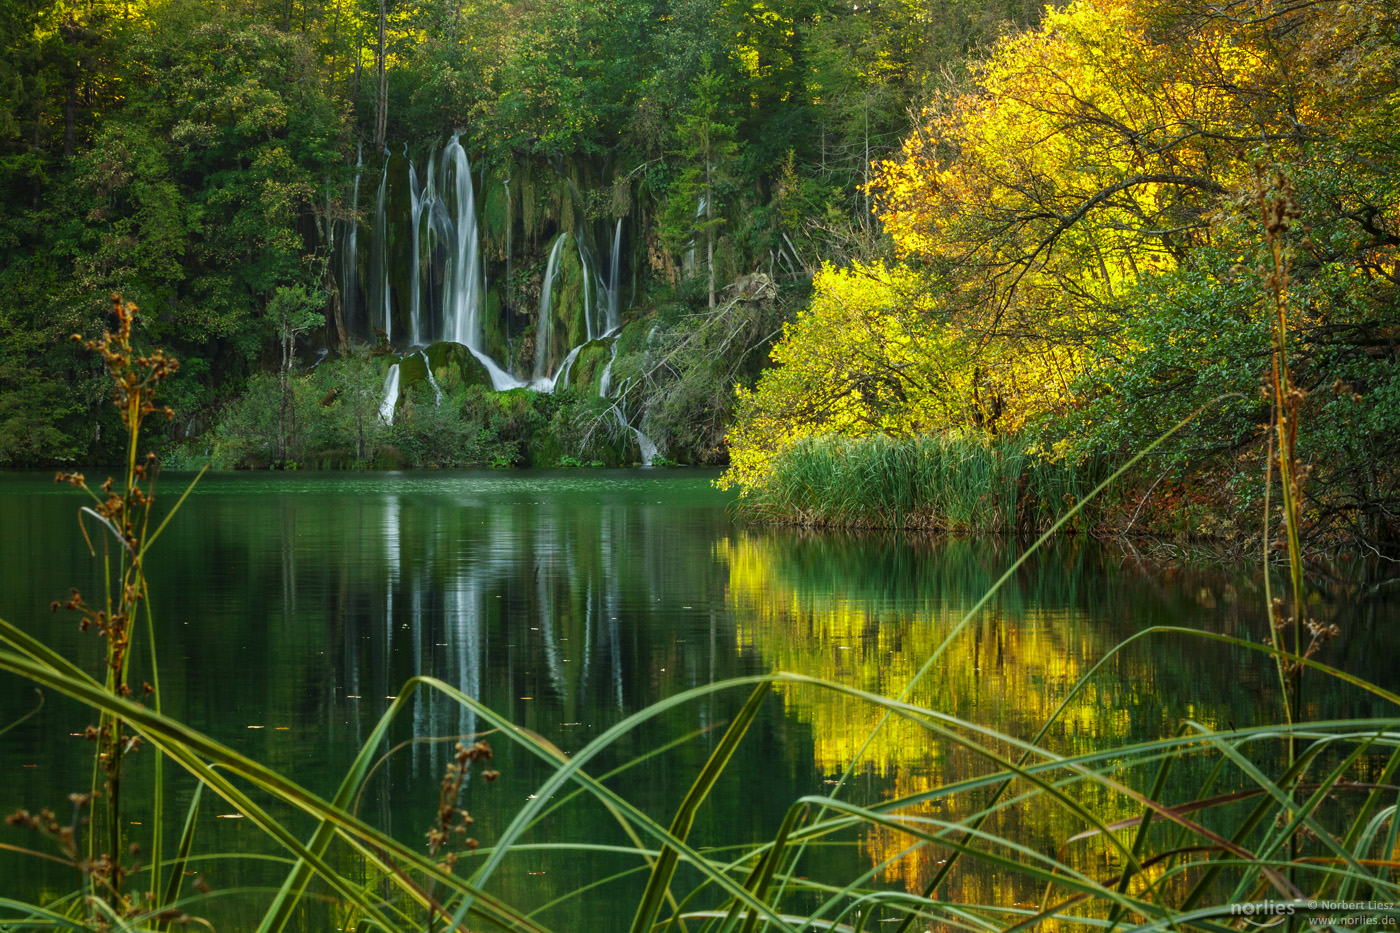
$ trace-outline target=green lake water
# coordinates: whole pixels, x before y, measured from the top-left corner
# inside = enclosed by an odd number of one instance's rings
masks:
[[[1009,540],[919,540],[747,528],[734,523],[710,472],[658,471],[219,475],[207,477],[153,550],[149,567],[166,712],[328,796],[391,698],[416,673],[441,679],[572,754],[623,717],[686,688],[776,669],[823,677],[893,696],[1025,545]],[[918,703],[1028,739],[1081,676],[1123,639],[1151,625],[1180,625],[1260,641],[1267,631],[1258,571],[1146,566],[1117,549],[1069,539],[1034,557],[952,645],[913,696]],[[1104,665],[1046,739],[1063,753],[1169,736],[1187,719],[1218,730],[1279,720],[1277,673],[1262,656],[1202,639],[1145,639]],[[811,689],[782,688],[775,692],[698,819],[690,842],[713,848],[771,837],[789,804],[802,795],[825,793],[880,716],[868,706]],[[101,580],[75,516],[83,497],[44,474],[0,474],[0,614],[96,672],[104,646],[48,604],[75,586],[95,598]],[[476,714],[431,691],[417,693],[357,806],[362,816],[409,843],[424,838],[452,741],[484,729]],[[631,732],[588,767],[594,776],[633,763],[607,783],[664,824],[747,691],[730,691],[679,707]],[[96,719],[78,705],[49,695],[41,712],[0,736],[0,810],[65,806],[67,793],[88,788],[92,745],[75,735]],[[1334,581],[1324,582],[1312,614],[1343,629],[1321,660],[1394,690],[1400,611],[1385,591],[1367,596],[1343,562]],[[848,796],[868,803],[987,771],[987,765],[910,727],[892,726],[873,742]],[[508,902],[534,910],[639,861],[528,845],[509,856],[491,888]],[[198,910],[222,930],[247,929],[286,869],[255,858],[216,858],[195,865],[216,894]],[[541,764],[499,735],[489,736],[500,781],[468,783],[464,797],[487,847],[548,774]],[[549,907],[539,918],[556,931],[624,929],[643,876],[635,874]],[[810,851],[798,872],[840,883],[897,854],[908,840],[869,830]],[[607,810],[582,798],[555,810],[524,842],[631,844]],[[0,850],[0,897],[51,899],[77,888],[75,870]],[[200,853],[273,851],[229,805],[210,800],[201,815]],[[1058,812],[1027,808],[989,826],[1047,852],[1081,829]],[[1035,899],[1036,891],[969,867],[950,880],[949,897],[1008,903]],[[1358,690],[1316,682],[1308,701],[1314,719],[1391,713]],[[890,863],[880,883],[918,888],[946,853],[923,849]],[[0,729],[37,703],[32,686],[0,673]],[[340,917],[312,902],[299,922],[304,930],[331,928]],[[169,797],[181,820],[193,786],[177,775]],[[1187,796],[1201,770],[1188,761],[1173,774]],[[0,827],[0,843],[35,845],[25,831]],[[131,811],[131,842],[143,841],[142,813]],[[168,506],[181,480],[167,475],[160,491]],[[148,767],[133,757],[133,801]],[[310,833],[305,821],[286,815],[296,832]]]

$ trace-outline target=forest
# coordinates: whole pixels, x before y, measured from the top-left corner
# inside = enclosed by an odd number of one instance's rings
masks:
[[[1013,527],[1026,500],[1045,515],[1167,434],[1089,520],[1114,529],[1241,538],[1257,531],[1277,407],[1267,384],[1278,338],[1291,361],[1290,414],[1306,522],[1325,539],[1394,547],[1400,522],[1395,453],[1400,437],[1400,10],[1383,0],[1082,0],[1043,7],[1028,0],[878,0],[872,3],[706,0],[281,0],[275,2],[2,0],[0,17],[0,466],[25,467],[111,462],[122,450],[100,363],[70,338],[102,333],[116,293],[142,308],[133,339],[179,357],[160,454],[171,467],[292,468],[620,465],[639,461],[727,466],[723,479],[762,515],[840,523],[900,523],[877,495],[874,517],[817,515],[801,501],[805,468],[873,475],[862,463],[902,455],[886,485],[926,468],[939,488],[970,463],[1012,500],[995,518],[924,516],[923,525]]]

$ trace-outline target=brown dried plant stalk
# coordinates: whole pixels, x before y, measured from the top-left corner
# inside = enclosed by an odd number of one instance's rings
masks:
[[[156,386],[178,371],[178,361],[158,349],[140,355],[132,346],[132,329],[138,309],[115,294],[110,299],[118,327],[95,340],[71,337],[100,355],[113,384],[113,402],[120,413],[127,440],[124,481],[118,486],[110,477],[94,490],[81,473],[57,473],[56,482],[70,484],[90,495],[94,504],[80,508],[80,525],[95,557],[97,551],[89,534],[88,521],[96,522],[107,584],[99,605],[90,605],[76,588],[65,602],[53,602],[52,609],[64,608],[79,613],[81,631],[93,631],[105,640],[105,688],[114,695],[151,701],[159,709],[158,677],[153,643],[150,658],[150,679],[133,688],[129,681],[134,631],[138,614],[143,613],[150,629],[149,593],[143,562],[145,551],[154,538],[150,526],[155,486],[155,454],[138,454],[142,424],[151,415],[173,416],[171,409],[155,406]],[[101,898],[117,916],[133,916],[148,909],[160,891],[160,812],[162,790],[158,760],[156,766],[151,864],[151,886],[144,898],[126,889],[127,877],[141,865],[126,862],[142,855],[138,844],[125,845],[122,817],[122,782],[126,758],[140,748],[141,741],[118,716],[103,712],[98,726],[88,728],[87,736],[97,742],[96,765],[89,799],[95,802],[97,825],[88,836],[86,857],[78,862],[86,877],[90,898]]]
[[[477,839],[465,836],[469,828],[475,823],[469,813],[458,805],[462,786],[473,763],[492,759],[492,751],[485,741],[477,741],[469,746],[461,742],[456,742],[453,759],[448,764],[441,782],[439,802],[435,823],[427,832],[429,855],[435,859],[443,848],[451,843],[454,836],[459,837],[467,850],[474,851],[478,848]],[[435,929],[437,913],[440,909],[435,885],[431,896],[426,928],[431,933]],[[441,862],[449,872],[455,868],[458,858],[457,853],[448,851]],[[485,770],[481,776],[488,782],[494,782],[500,774],[494,770]],[[444,911],[444,920],[448,919]]]
[[[1292,222],[1303,215],[1295,201],[1295,190],[1289,179],[1276,169],[1269,185],[1262,167],[1256,167],[1256,192],[1269,252],[1269,266],[1264,269],[1264,288],[1270,303],[1272,343],[1272,365],[1263,390],[1273,403],[1272,434],[1268,475],[1277,469],[1281,489],[1283,526],[1289,571],[1290,605],[1280,598],[1271,599],[1270,614],[1276,648],[1282,648],[1280,635],[1291,630],[1291,653],[1297,658],[1311,658],[1326,641],[1340,634],[1335,625],[1325,626],[1304,617],[1306,584],[1301,541],[1302,516],[1301,501],[1307,470],[1298,460],[1297,445],[1301,406],[1307,392],[1295,385],[1289,366],[1288,347],[1290,257],[1284,240]],[[1298,722],[1303,710],[1301,677],[1304,665],[1296,661],[1288,662],[1280,657],[1280,669],[1287,696],[1287,713],[1290,722]],[[1272,548],[1267,514],[1265,518],[1265,548]]]

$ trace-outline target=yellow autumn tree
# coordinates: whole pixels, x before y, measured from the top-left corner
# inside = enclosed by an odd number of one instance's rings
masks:
[[[761,483],[773,457],[805,437],[824,435],[856,437],[879,433],[901,436],[966,422],[972,414],[972,379],[960,335],[933,322],[921,279],[906,268],[869,265],[842,271],[827,265],[816,274],[812,303],[787,325],[771,356],[776,366],[766,371],[752,391],[740,389],[738,422],[729,437],[731,466],[722,483],[746,488]]]
[[[1142,270],[1169,267],[1176,259],[1157,227],[1180,227],[1181,190],[1215,192],[1220,188],[1195,156],[1175,155],[1172,167],[1142,165],[1140,156],[1104,135],[1104,121],[1130,129],[1164,119],[1162,107],[1141,76],[1161,67],[1124,2],[1091,0],[1048,15],[1043,28],[1001,44],[969,93],[938,103],[906,141],[900,157],[877,165],[878,213],[906,264],[821,270],[811,304],[785,332],[768,371],[753,392],[741,392],[739,423],[730,436],[732,468],[727,481],[746,487],[761,483],[772,456],[804,437],[1011,431],[1064,403],[1091,340],[1113,318],[1115,289]]]
[[[811,306],[786,333],[772,356],[778,367],[741,399],[739,423],[731,434],[732,481],[749,488],[762,483],[772,456],[804,436],[1014,431],[1030,421],[1063,416],[1087,400],[1074,386],[1154,382],[1161,341],[1204,348],[1220,346],[1221,327],[1171,305],[1177,286],[1211,295],[1211,307],[1241,301],[1244,254],[1257,245],[1255,165],[1280,164],[1306,190],[1313,235],[1297,273],[1372,279],[1389,273],[1399,241],[1392,217],[1397,87],[1394,5],[1375,0],[1298,5],[1269,0],[1247,0],[1226,10],[1203,0],[1075,0],[1046,14],[1040,28],[1002,40],[963,91],[937,99],[924,111],[895,157],[879,162],[870,191],[899,263],[820,273]],[[1233,379],[1254,380],[1252,357],[1223,345]],[[1201,348],[1196,359],[1172,359],[1171,372],[1189,374],[1220,361]],[[1230,327],[1249,329],[1252,313],[1245,295]],[[1298,325],[1323,324],[1321,305]]]

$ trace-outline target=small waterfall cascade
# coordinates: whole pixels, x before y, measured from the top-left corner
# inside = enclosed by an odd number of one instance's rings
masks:
[[[395,363],[390,368],[386,376],[383,397],[379,409],[380,420],[387,425],[392,425],[399,392],[400,370],[399,364]]]
[[[388,253],[388,233],[386,217],[386,199],[388,187],[389,152],[385,149],[383,174],[376,198],[376,211],[372,231],[371,258],[371,324],[381,329],[387,340],[393,340]],[[353,290],[353,285],[342,283],[342,291]]]
[[[600,376],[599,385],[599,396],[603,398],[609,398],[611,390],[611,379],[612,369],[616,359],[618,346],[617,342],[615,339],[611,345],[609,361],[605,366]]]
[[[420,248],[421,220],[425,201],[414,165],[410,159],[408,164],[410,203],[411,266],[409,279],[410,287],[410,339],[414,345],[421,345],[420,330],[421,306],[421,269]],[[405,158],[407,158],[407,147],[405,143]]]
[[[578,246],[579,257],[585,284],[582,290],[584,301],[585,341],[590,341],[597,338],[600,334],[595,321],[594,305],[597,304],[587,283],[594,282],[593,265],[590,261],[590,255],[587,249],[584,237],[576,235],[575,239]]]
[[[546,381],[549,358],[549,346],[553,338],[552,317],[552,300],[554,287],[558,273],[560,256],[569,234],[562,234],[556,239],[549,256],[541,292],[535,351],[536,351],[533,375],[533,384],[541,388]],[[548,387],[543,391],[550,391],[553,387],[553,380],[548,380]]]
[[[426,376],[429,383],[435,394],[435,406],[440,406],[444,396],[441,388],[434,375],[431,362],[428,357],[426,350],[420,350],[419,354],[422,358],[425,366]]]
[[[549,388],[541,390],[552,392],[568,388],[569,375],[574,362],[582,349],[587,344],[581,344],[572,348],[562,362],[556,375],[551,379],[546,380]]]
[[[620,404],[612,408],[620,426],[632,432],[637,440],[642,459],[642,466],[647,467],[652,467],[658,451],[657,445],[638,428],[632,425],[625,419]]]
[[[616,393],[616,400],[611,408],[611,412],[620,427],[632,433],[638,444],[643,466],[652,467],[659,450],[657,446],[641,429],[630,422],[625,411],[627,391],[631,384],[631,380],[625,380]],[[610,372],[616,352],[616,343],[614,343],[614,357],[609,361],[600,381],[600,396],[610,397],[611,385]]]
[[[351,213],[349,219],[343,222],[344,231],[340,256],[341,260],[341,305],[343,318],[348,328],[356,324],[359,305],[357,265],[358,261],[357,249],[358,243],[359,190],[363,166],[362,146],[357,152],[356,170],[351,192]]]
[[[460,131],[452,135],[443,156],[444,192],[450,191],[454,194],[456,246],[450,276],[445,276],[449,297],[444,303],[444,338],[464,345],[475,352],[482,352],[481,317],[484,290],[481,263],[478,226],[470,163],[459,140]]]
[[[609,273],[605,288],[606,302],[606,332],[610,333],[620,328],[620,285],[619,280],[623,218],[617,218],[609,264]]]

